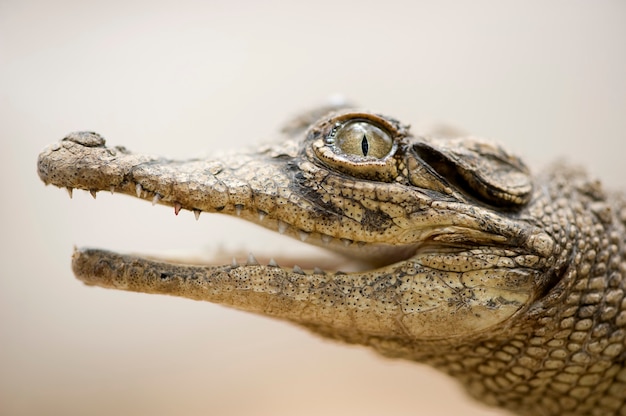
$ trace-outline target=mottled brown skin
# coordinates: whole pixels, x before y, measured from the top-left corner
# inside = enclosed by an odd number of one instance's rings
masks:
[[[305,270],[294,264],[281,268],[273,260],[262,266],[251,256],[244,265],[234,260],[221,266],[195,265],[158,261],[93,249],[78,249],[72,257],[75,275],[88,284],[126,290],[174,295],[213,302],[294,322],[326,337],[368,346],[387,356],[427,363],[457,378],[476,399],[526,415],[597,415],[626,414],[626,300],[624,293],[626,266],[626,210],[623,196],[606,194],[598,182],[589,180],[583,171],[560,164],[534,179],[521,161],[491,142],[471,137],[416,136],[398,121],[370,112],[324,108],[302,115],[287,126],[278,142],[255,151],[225,156],[215,161],[201,159],[181,162],[130,153],[123,148],[109,148],[96,133],[74,133],[43,151],[37,163],[41,180],[62,187],[125,193],[180,209],[231,214],[359,260],[362,271],[342,273],[321,264]]]

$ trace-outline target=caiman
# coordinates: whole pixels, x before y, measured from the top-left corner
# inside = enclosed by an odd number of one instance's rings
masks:
[[[123,147],[107,147],[102,136],[91,132],[72,133],[38,155],[38,175],[47,184],[95,193],[102,190],[131,195],[179,210],[233,215],[287,235],[358,260],[361,268],[345,272],[319,264],[307,267],[270,260],[262,264],[252,255],[245,261],[225,260],[222,265],[189,264],[86,248],[75,249],[72,265],[75,275],[88,285],[204,300],[294,323],[326,338],[367,346],[383,355],[428,364],[458,379],[477,400],[523,415],[626,415],[626,199],[622,194],[605,192],[598,181],[589,179],[584,170],[560,162],[540,175],[532,175],[524,163],[495,143],[477,137],[448,134],[412,134],[408,126],[394,119],[371,111],[326,107],[295,118],[280,132],[278,141],[251,150],[228,154],[216,160],[198,159],[181,161],[131,153]]]

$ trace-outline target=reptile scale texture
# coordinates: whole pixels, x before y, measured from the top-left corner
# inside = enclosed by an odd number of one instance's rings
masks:
[[[245,261],[225,260],[223,265],[182,264],[83,248],[74,251],[72,267],[76,276],[86,284],[131,291],[171,295],[203,300],[292,322],[326,338],[367,346],[386,356],[429,364],[457,379],[477,400],[524,415],[626,415],[626,199],[622,194],[605,192],[599,182],[588,178],[584,170],[564,164],[557,164],[533,177],[523,162],[496,144],[480,138],[440,134],[412,134],[407,125],[374,112],[327,106],[296,117],[280,132],[277,142],[215,160],[198,159],[182,161],[132,153],[122,147],[107,147],[101,135],[89,132],[73,133],[45,149],[38,157],[38,173],[44,183],[66,188],[121,193],[180,209],[233,215],[359,261],[362,269],[344,273],[308,258],[299,264],[260,264],[252,255]]]

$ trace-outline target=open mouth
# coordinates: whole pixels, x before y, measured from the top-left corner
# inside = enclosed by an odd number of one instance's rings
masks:
[[[95,196],[100,190],[126,194],[149,201],[154,205],[161,204],[172,206],[176,215],[183,209],[192,211],[197,220],[204,211],[230,215],[251,222],[308,245],[319,246],[321,250],[312,249],[313,255],[293,256],[290,252],[268,253],[268,249],[216,253],[209,258],[167,255],[158,257],[146,255],[141,260],[163,269],[163,274],[172,274],[165,270],[170,266],[195,268],[217,267],[228,268],[263,267],[280,268],[290,272],[310,274],[342,273],[372,270],[406,259],[415,254],[416,244],[389,243],[378,241],[362,241],[357,235],[354,219],[343,219],[339,227],[329,221],[316,223],[306,219],[306,210],[288,216],[295,225],[283,220],[292,203],[312,212],[306,200],[293,197],[281,198],[279,189],[270,197],[259,193],[250,199],[249,191],[239,178],[230,184],[226,192],[221,180],[202,180],[202,171],[218,176],[225,167],[239,163],[192,161],[186,163],[172,162],[162,158],[132,154],[122,147],[106,147],[103,139],[95,133],[83,132],[71,134],[59,143],[52,145],[40,156],[39,167],[40,175],[45,182],[65,187],[71,197],[74,189],[83,189]],[[105,250],[91,249],[77,249],[74,254],[74,272],[78,278],[90,284],[94,284],[94,265],[87,269],[85,259],[101,256],[101,264],[125,261],[140,261],[140,256],[119,256]],[[275,187],[282,180],[276,172],[261,178],[263,189]],[[338,214],[317,209],[312,211],[314,215],[338,218]],[[266,162],[262,162],[247,171],[268,169]],[[337,228],[349,230],[341,235],[333,235]]]
[[[341,254],[338,248],[346,249],[346,244],[340,241],[334,242],[329,239],[322,239],[314,235],[309,235],[306,241],[295,241],[287,236],[283,237],[273,236],[268,245],[267,236],[257,236],[252,233],[251,239],[242,243],[231,244],[227,241],[198,249],[189,249],[165,250],[158,253],[137,253],[132,255],[164,264],[169,263],[173,264],[206,267],[228,266],[233,267],[259,266],[276,267],[289,271],[310,274],[363,272],[387,265],[381,264],[375,264],[367,260],[367,255],[349,254]],[[228,239],[228,235],[225,233],[218,238]],[[353,253],[358,252],[359,248],[353,247]],[[413,249],[410,254],[415,254]]]

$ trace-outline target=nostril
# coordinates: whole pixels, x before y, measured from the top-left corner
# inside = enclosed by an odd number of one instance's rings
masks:
[[[82,131],[83,132],[73,132],[67,135],[62,141],[70,141],[82,145],[86,147],[105,147],[105,140],[99,133]]]

